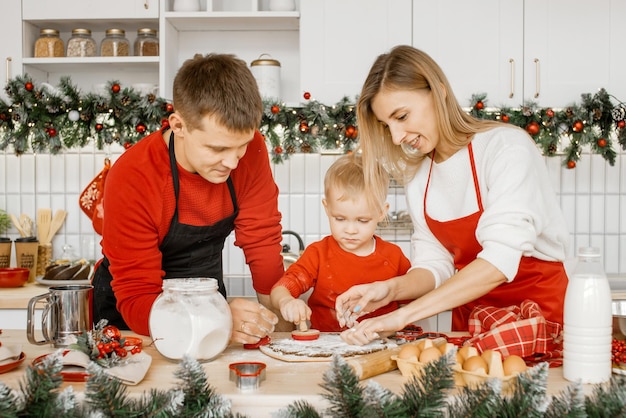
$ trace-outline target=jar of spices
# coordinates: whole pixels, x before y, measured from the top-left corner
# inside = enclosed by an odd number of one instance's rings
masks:
[[[91,30],[87,29],[74,29],[70,38],[67,43],[67,50],[66,57],[91,57],[96,56],[97,49],[96,44],[91,34]]]
[[[134,43],[134,56],[159,56],[159,41],[157,37],[157,31],[153,29],[147,28],[142,28],[137,31],[137,37]]]
[[[54,29],[41,29],[39,37],[35,43],[34,53],[34,57],[63,57],[65,53],[64,43],[63,42],[59,35],[59,31]]]
[[[227,301],[218,290],[218,281],[213,278],[172,278],[163,280],[162,287],[163,291],[157,298],[152,306],[149,316],[149,331],[155,347],[160,354],[169,359],[178,361],[187,356],[201,362],[208,361],[221,354],[228,344],[231,336],[232,328],[232,315]]]
[[[125,36],[125,31],[121,29],[108,29],[105,33],[105,38],[101,41],[100,52],[100,56],[129,56],[130,50],[130,45],[128,40]]]

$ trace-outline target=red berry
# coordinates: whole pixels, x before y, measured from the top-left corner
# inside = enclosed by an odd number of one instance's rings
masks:
[[[600,148],[604,148],[607,144],[607,143],[606,139],[602,138],[600,138],[599,140],[598,138],[597,144]]]
[[[626,121],[622,120],[620,120],[619,122],[618,120],[617,126],[621,129],[625,128],[626,126]]]
[[[280,110],[279,106],[277,105],[273,105],[271,108],[271,113],[273,114],[277,114]]]
[[[54,137],[58,134],[57,133],[56,129],[52,128],[49,128],[47,131],[47,132],[50,137]]]
[[[168,102],[165,106],[165,109],[167,113],[170,113],[174,111],[174,109],[173,104],[169,103]]]
[[[548,116],[550,118],[554,117],[554,113],[555,114],[553,110],[552,109],[548,109],[547,111],[546,109],[546,116]]]
[[[274,149],[274,153],[277,154],[282,154],[283,150],[282,147],[278,146],[277,145]]]
[[[481,110],[484,109],[484,103],[480,100],[476,102],[475,107],[477,110]]]
[[[119,329],[116,326],[112,325],[108,325],[103,328],[102,333],[104,335],[110,339],[113,340],[119,340],[121,337],[121,333]]]

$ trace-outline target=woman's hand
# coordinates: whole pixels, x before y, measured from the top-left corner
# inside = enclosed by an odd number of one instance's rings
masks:
[[[247,344],[253,344],[272,332],[278,321],[278,317],[268,309],[256,302],[241,298],[235,298],[229,304],[233,320],[233,326],[231,338],[231,342]]]
[[[341,333],[340,336],[346,343],[354,345],[364,345],[374,340],[392,335],[396,331],[405,327],[404,320],[400,313],[400,309],[387,314],[372,318],[366,319]]]
[[[380,281],[367,284],[357,285],[353,286],[345,292],[337,297],[335,305],[337,319],[341,327],[353,327],[360,316],[365,315],[381,307],[385,306],[392,301],[390,281]]]

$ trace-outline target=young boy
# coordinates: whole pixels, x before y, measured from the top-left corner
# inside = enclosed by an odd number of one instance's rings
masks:
[[[273,287],[270,295],[273,306],[280,311],[284,319],[297,325],[310,319],[311,328],[327,332],[337,332],[343,330],[335,317],[335,298],[354,285],[383,280],[405,274],[410,267],[410,262],[397,245],[385,241],[374,234],[379,222],[385,219],[389,206],[386,201],[388,182],[383,180],[375,189],[377,206],[370,206],[364,192],[365,182],[360,156],[352,154],[341,157],[327,171],[324,182],[325,196],[322,202],[330,223],[331,235],[308,246],[299,259],[287,269],[284,275]],[[381,315],[398,308],[397,302],[393,302],[360,319]],[[312,288],[307,303],[298,297]]]

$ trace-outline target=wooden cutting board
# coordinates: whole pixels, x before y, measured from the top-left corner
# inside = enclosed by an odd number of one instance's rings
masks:
[[[397,343],[387,340],[378,340],[364,346],[351,345],[344,342],[340,337],[339,333],[321,333],[317,340],[307,341],[300,341],[294,340],[290,337],[275,339],[268,344],[260,347],[260,351],[273,358],[288,362],[331,362],[333,354],[340,354],[345,358],[377,352],[397,347]]]

